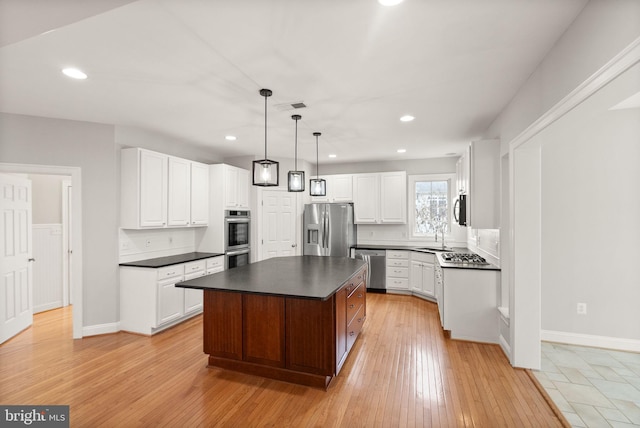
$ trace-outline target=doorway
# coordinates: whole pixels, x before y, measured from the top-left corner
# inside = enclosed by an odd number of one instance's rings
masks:
[[[299,254],[298,247],[298,203],[296,194],[283,190],[266,190],[262,192],[261,234],[260,247],[260,259],[265,260],[274,257],[292,256]]]
[[[77,167],[49,166],[24,164],[12,164],[0,163],[0,172],[10,174],[45,175],[66,176],[73,193],[67,189],[67,200],[61,204],[66,204],[70,224],[67,248],[68,256],[72,258],[67,265],[68,269],[66,276],[70,279],[68,296],[69,302],[73,302],[73,339],[79,339],[83,337],[82,317],[83,312],[82,297],[83,293],[82,266],[81,189],[81,169]]]

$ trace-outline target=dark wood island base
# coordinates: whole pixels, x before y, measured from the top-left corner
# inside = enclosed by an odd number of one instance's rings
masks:
[[[360,264],[345,283],[333,285],[337,290],[324,299],[265,294],[204,288],[204,317],[203,330],[204,352],[209,354],[209,365],[217,367],[318,388],[326,389],[335,375],[339,373],[366,319],[366,264]]]
[[[364,261],[341,257],[297,256],[273,258],[215,274],[179,283],[175,286],[203,290],[204,305],[203,340],[205,353],[209,355],[209,365],[250,374],[326,389],[342,367],[361,330],[367,315],[367,265]]]

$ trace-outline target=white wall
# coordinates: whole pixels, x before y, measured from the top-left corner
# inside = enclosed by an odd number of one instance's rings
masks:
[[[117,241],[118,203],[117,154],[114,143],[114,126],[0,113],[0,160],[9,163],[80,167],[82,176],[83,274],[84,293],[83,298],[83,326],[90,326],[118,322],[118,262]]]
[[[530,77],[508,105],[485,133],[484,138],[501,138],[503,153],[508,151],[508,143],[516,136],[599,69],[608,61],[627,46],[640,35],[640,2],[636,0],[591,0]]]
[[[500,138],[502,142],[502,154],[507,153],[512,140],[640,36],[640,2],[633,0],[608,1],[604,0],[591,0],[494,123],[485,133],[484,138]],[[600,280],[580,281],[572,273],[582,272],[588,265],[592,275],[603,279],[614,273],[609,267],[610,255],[601,258],[590,252],[586,258],[572,257],[566,259],[566,253],[560,250],[569,245],[571,250],[585,251],[609,246],[611,241],[598,231],[591,233],[587,230],[573,230],[573,234],[561,233],[562,240],[553,237],[564,224],[559,224],[551,217],[559,211],[553,208],[559,193],[543,196],[544,211],[541,219],[543,239],[542,288],[546,290],[546,300],[542,303],[544,315],[542,321],[546,326],[591,335],[601,334],[636,338],[638,330],[631,332],[629,326],[639,326],[638,319],[609,319],[603,315],[612,313],[614,309],[605,307],[621,300],[612,299]],[[617,153],[609,154],[606,146],[619,144],[598,138],[587,145],[586,152],[571,159],[567,152],[583,150],[576,139],[556,148],[546,144],[540,179],[546,184],[543,192],[549,192],[549,181],[556,177],[561,167],[567,175],[575,169],[578,177],[585,174],[583,160],[621,156]],[[588,312],[601,315],[586,323],[585,319],[575,322],[575,300],[580,295],[587,297],[600,296],[600,301]],[[570,181],[561,181],[559,192],[566,191],[566,196],[585,192],[591,184],[571,177]],[[613,234],[622,234],[629,240],[637,241],[636,229],[624,226],[617,229]],[[553,244],[565,257],[562,263],[557,256],[553,267],[547,254]],[[561,296],[564,308],[549,307],[549,296]],[[591,228],[607,223],[607,218],[596,215],[590,218]],[[512,313],[516,323],[536,322]],[[615,293],[633,296],[633,290],[614,288]],[[616,188],[620,180],[611,178],[606,181],[610,187]],[[626,173],[628,179],[634,178],[629,169],[622,168],[615,174]],[[573,308],[568,307],[569,298],[574,300]],[[552,154],[557,150],[561,158],[557,159]],[[517,266],[518,260],[511,260],[512,266]],[[639,254],[636,250],[632,255],[636,260]]]
[[[636,263],[640,258],[640,223],[640,200],[637,187],[640,182],[640,109],[608,110],[609,107],[640,91],[640,64],[638,64],[533,139],[542,144],[542,273],[542,329],[545,330],[640,340],[640,313],[637,309],[640,293]],[[587,303],[587,315],[578,315],[575,309],[578,302]]]

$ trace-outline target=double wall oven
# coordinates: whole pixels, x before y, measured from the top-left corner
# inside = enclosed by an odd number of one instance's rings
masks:
[[[225,268],[230,269],[248,264],[250,261],[250,211],[246,210],[227,210],[225,213]]]

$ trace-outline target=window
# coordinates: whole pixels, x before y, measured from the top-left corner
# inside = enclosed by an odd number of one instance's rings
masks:
[[[436,175],[424,175],[410,176],[410,195],[412,202],[412,237],[417,238],[422,238],[433,236],[443,230],[448,234],[451,230],[450,214],[451,212],[451,190],[452,176],[449,174],[438,174]]]

